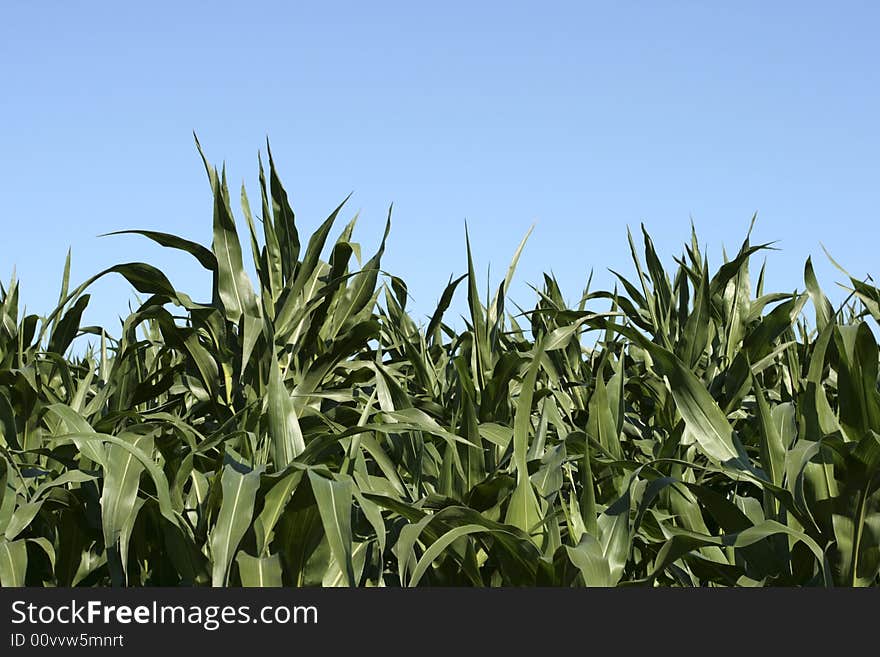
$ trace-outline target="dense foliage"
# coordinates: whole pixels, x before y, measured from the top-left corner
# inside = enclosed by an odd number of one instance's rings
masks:
[[[612,291],[586,291],[576,307],[568,307],[554,278],[545,275],[534,309],[512,313],[504,304],[517,258],[492,298],[481,298],[468,245],[468,272],[448,285],[430,321],[419,323],[408,314],[405,282],[380,270],[385,241],[365,262],[353,237],[354,220],[328,243],[340,205],[302,247],[289,202],[270,154],[267,178],[260,164],[260,217],[255,220],[243,189],[241,203],[257,280],[248,279],[224,173],[206,163],[214,198],[212,248],[161,232],[129,231],[195,257],[213,282],[211,300],[197,303],[148,263],[120,263],[70,291],[66,272],[58,305],[47,317],[21,316],[17,281],[0,290],[0,576],[3,586],[139,585],[578,586],[877,585],[880,568],[880,406],[877,342],[866,319],[880,320],[880,290],[854,278],[848,303],[836,311],[821,291],[807,260],[802,294],[765,292],[762,269],[752,287],[748,262],[768,245],[744,244],[733,258],[712,270],[693,236],[672,271],[665,271],[646,232],[641,251],[630,235],[635,273]],[[144,299],[117,331],[80,325],[92,281],[111,272],[125,277]],[[468,315],[460,332],[443,320],[456,291],[467,296]],[[71,345],[82,334],[92,334],[88,350]]]

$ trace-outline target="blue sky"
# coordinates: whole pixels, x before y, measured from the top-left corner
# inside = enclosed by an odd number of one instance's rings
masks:
[[[552,269],[569,300],[576,301],[591,268],[597,284],[609,284],[608,266],[631,274],[625,227],[645,222],[666,262],[679,252],[692,218],[714,264],[739,245],[756,211],[755,240],[780,240],[768,266],[768,285],[783,290],[802,288],[803,262],[812,254],[822,286],[836,299],[835,282],[843,280],[821,252],[820,242],[855,275],[876,274],[880,137],[879,10],[873,2],[732,2],[412,3],[168,2],[132,3],[5,0],[0,23],[0,187],[3,201],[0,274],[5,281],[16,267],[29,311],[45,313],[54,306],[65,253],[73,247],[73,283],[117,261],[142,260],[158,264],[178,287],[202,298],[211,282],[195,262],[134,237],[96,237],[125,227],[169,231],[210,244],[211,193],[192,140],[195,129],[211,160],[227,163],[229,179],[256,194],[257,153],[267,136],[306,235],[350,192],[355,192],[344,219],[361,210],[357,236],[368,252],[376,247],[389,203],[396,209],[384,267],[408,281],[417,313],[430,314],[449,276],[465,271],[464,222],[468,222],[478,267],[498,283],[519,240],[533,223],[537,225],[521,261],[512,299],[527,307],[534,299],[527,285]],[[124,281],[98,283],[86,320],[115,327],[131,296]]]

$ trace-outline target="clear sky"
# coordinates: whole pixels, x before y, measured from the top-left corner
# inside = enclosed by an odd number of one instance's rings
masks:
[[[769,257],[768,284],[783,291],[802,287],[803,261],[812,254],[822,286],[836,299],[835,282],[844,280],[823,255],[820,242],[855,275],[876,274],[880,191],[880,10],[875,2],[372,2],[100,2],[3,0],[0,18],[0,275],[6,281],[16,267],[30,311],[44,313],[54,307],[65,254],[73,247],[72,283],[118,261],[143,260],[158,264],[178,287],[202,299],[211,281],[194,261],[133,236],[97,238],[99,234],[128,227],[170,231],[209,244],[211,237],[211,193],[190,134],[195,130],[211,160],[227,162],[229,178],[256,196],[257,153],[267,136],[306,235],[349,193],[355,192],[344,219],[361,210],[356,238],[371,252],[379,239],[388,205],[394,201],[393,225],[384,266],[408,281],[417,313],[430,314],[449,276],[465,272],[464,221],[468,222],[478,266],[497,285],[520,239],[533,222],[537,225],[521,263],[512,299],[529,307],[542,271],[555,271],[567,297],[575,302],[591,268],[598,284],[610,284],[609,267],[631,274],[625,227],[645,222],[667,263],[680,251],[692,218],[714,264],[720,264],[722,245],[735,252],[757,211],[756,241],[778,240],[781,251]],[[86,320],[113,325],[129,301],[128,287],[121,279],[98,284]]]

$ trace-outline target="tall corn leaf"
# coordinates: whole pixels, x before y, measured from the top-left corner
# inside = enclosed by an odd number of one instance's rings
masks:
[[[308,474],[330,549],[332,555],[344,576],[344,585],[353,586],[357,585],[352,558],[352,532],[351,523],[352,493],[350,481],[329,479],[321,476],[310,470]]]
[[[216,587],[227,585],[230,566],[239,544],[250,526],[253,514],[256,495],[260,481],[260,470],[248,470],[243,466],[231,461],[224,467],[221,479],[222,501],[216,522],[211,533],[210,540],[212,563],[212,585]]]

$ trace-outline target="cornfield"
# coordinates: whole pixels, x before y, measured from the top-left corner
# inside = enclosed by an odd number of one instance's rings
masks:
[[[362,259],[352,220],[330,241],[343,202],[302,245],[291,206],[269,151],[268,174],[259,162],[260,212],[241,194],[244,241],[237,230],[225,173],[204,160],[214,198],[211,248],[164,232],[122,230],[194,256],[212,282],[210,301],[196,302],[155,267],[141,262],[118,263],[71,290],[68,259],[57,307],[45,316],[20,313],[18,281],[0,287],[0,575],[3,586],[871,586],[880,583],[880,406],[877,343],[869,322],[880,320],[880,290],[843,272],[851,294],[838,309],[823,294],[808,258],[802,294],[766,292],[763,266],[754,278],[749,263],[770,247],[745,240],[736,255],[712,269],[692,233],[671,270],[664,268],[648,233],[630,239],[634,275],[616,275],[614,290],[587,290],[571,308],[553,277],[545,274],[533,309],[510,308],[507,297],[522,244],[494,294],[481,296],[469,243],[467,272],[448,283],[432,316],[418,322],[407,309],[407,285],[380,269],[391,217],[377,252]],[[110,274],[122,275],[140,295],[139,304],[115,330],[81,324],[93,281]],[[468,301],[460,330],[445,317],[457,293]]]

